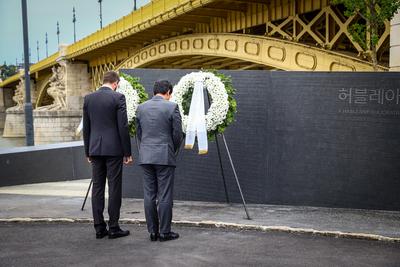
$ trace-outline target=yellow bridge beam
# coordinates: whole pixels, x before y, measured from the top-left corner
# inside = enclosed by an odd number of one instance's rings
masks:
[[[219,34],[196,34],[179,36],[158,42],[142,49],[114,68],[117,69],[126,69],[142,67],[164,59],[174,57],[198,55],[223,57],[242,60],[283,70],[292,71],[373,71],[373,67],[371,63],[346,55],[316,47],[302,44],[295,42],[262,36],[224,33]],[[387,70],[387,67],[379,66],[380,71]]]

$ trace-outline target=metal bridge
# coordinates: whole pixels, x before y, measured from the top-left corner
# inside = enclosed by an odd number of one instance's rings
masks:
[[[71,45],[61,45],[58,52],[30,67],[30,74],[35,84],[36,109],[51,102],[47,92],[53,66],[57,66],[63,61],[71,67],[75,64],[86,65],[92,91],[99,85],[104,71],[126,68],[172,68],[254,69],[297,71],[373,71],[373,66],[365,57],[367,52],[360,45],[353,41],[348,30],[348,26],[362,18],[356,16],[345,17],[341,6],[330,5],[330,0],[153,0],[148,4]],[[384,71],[388,70],[389,57],[390,23],[388,22],[380,31],[380,38],[377,46],[379,65],[379,70]],[[19,73],[0,83],[0,88],[15,88],[22,77]]]

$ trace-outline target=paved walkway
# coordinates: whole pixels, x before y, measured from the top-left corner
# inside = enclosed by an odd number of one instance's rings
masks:
[[[91,225],[79,223],[71,224],[38,224],[34,223],[24,224],[1,224],[0,226],[0,266],[39,266],[43,267],[52,266],[133,266],[137,267],[168,266],[174,267],[187,266],[193,267],[202,266],[328,266],[363,266],[398,266],[400,259],[400,243],[380,242],[338,238],[328,238],[308,235],[276,233],[277,232],[262,233],[254,231],[237,231],[233,230],[175,226],[175,230],[182,236],[177,240],[162,243],[158,242],[150,242],[144,226],[134,225],[121,225],[132,232],[130,236],[113,240],[106,239],[96,240]]]
[[[292,232],[344,237],[400,242],[400,212],[392,211],[380,211],[307,207],[262,205],[249,205],[249,210],[252,220],[245,219],[245,214],[242,205],[238,204],[231,205],[227,204],[186,201],[175,201],[174,208],[174,221],[176,225],[248,229],[252,230]],[[92,218],[91,213],[90,198],[87,203],[84,211],[80,210],[90,179],[76,181],[38,184],[7,187],[0,187],[0,222],[25,221],[46,221],[73,222],[91,222]],[[139,199],[123,199],[121,214],[121,221],[125,223],[144,223],[143,201]]]
[[[25,138],[5,138],[1,135],[3,135],[3,129],[0,129],[0,150],[3,148],[7,148],[24,146],[25,144]]]

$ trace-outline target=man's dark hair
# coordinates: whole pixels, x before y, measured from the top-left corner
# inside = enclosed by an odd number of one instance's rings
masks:
[[[120,80],[118,73],[114,71],[109,71],[105,73],[103,77],[103,84],[109,83],[111,84],[117,82],[121,81]]]
[[[156,81],[154,84],[153,91],[154,95],[161,94],[165,95],[169,90],[171,95],[173,91],[173,88],[170,82],[166,80],[159,80],[161,81]]]

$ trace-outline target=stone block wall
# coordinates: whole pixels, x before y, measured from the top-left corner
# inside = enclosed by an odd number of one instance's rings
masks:
[[[4,128],[3,137],[23,137],[26,135],[25,126],[25,115],[23,111],[6,111],[6,115]]]
[[[34,123],[35,145],[67,142],[81,140],[81,136],[76,136],[75,133],[76,129],[79,125],[82,117],[82,111],[34,111]]]
[[[67,110],[81,110],[83,106],[83,97],[91,91],[91,84],[87,67],[87,64],[76,63],[72,64],[73,63],[67,63],[66,67],[67,71],[66,80],[66,94]]]

